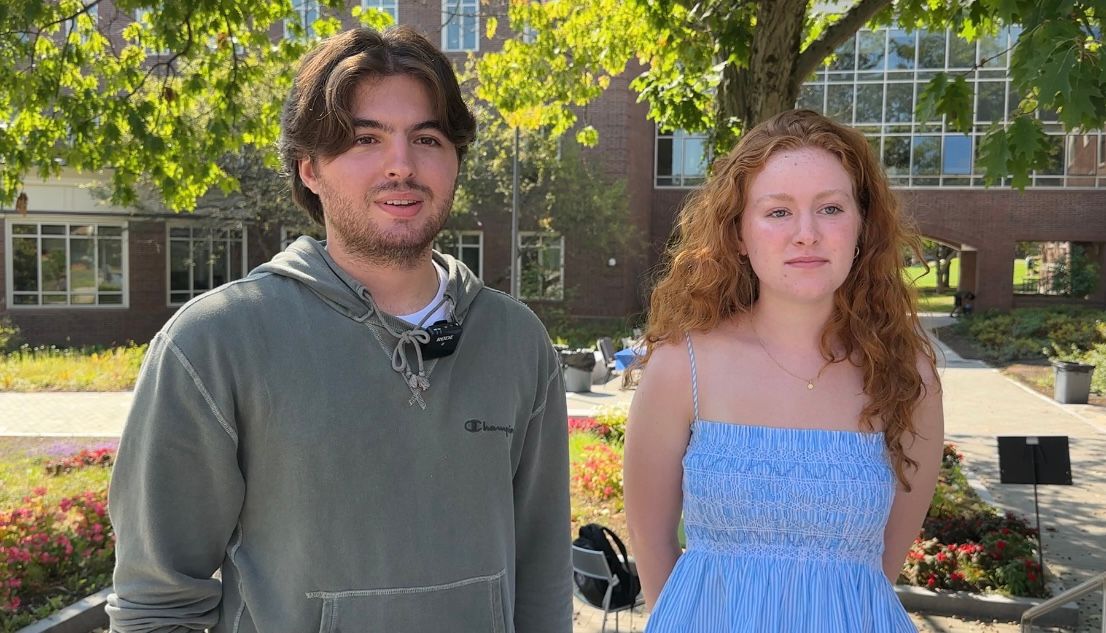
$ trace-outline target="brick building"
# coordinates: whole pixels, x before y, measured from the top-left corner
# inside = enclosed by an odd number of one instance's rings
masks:
[[[1003,186],[984,188],[974,158],[988,124],[1007,119],[1018,103],[1006,75],[1010,30],[971,44],[943,31],[910,33],[893,28],[859,32],[804,88],[798,105],[823,111],[864,131],[879,152],[907,210],[925,236],[949,244],[960,252],[960,287],[977,293],[976,309],[1039,305],[1072,299],[1013,287],[1013,266],[1020,243],[1076,243],[1103,271],[1106,261],[1106,136],[1099,132],[1065,136],[1053,116],[1042,115],[1052,143],[1053,160],[1022,193]],[[52,182],[27,182],[27,214],[0,208],[1,313],[18,323],[27,342],[84,344],[147,340],[178,306],[198,293],[235,278],[270,256],[289,235],[261,235],[250,223],[230,224],[192,215],[148,214],[101,205],[83,186],[89,177],[71,174]],[[519,241],[524,276],[541,280],[536,288],[523,288],[533,304],[559,307],[578,317],[623,318],[641,313],[649,281],[682,200],[702,180],[709,159],[703,135],[657,129],[628,87],[629,74],[622,75],[586,113],[586,120],[600,131],[599,147],[589,150],[608,175],[624,182],[631,221],[646,243],[626,252],[589,252],[556,235],[525,231]],[[362,0],[363,5],[382,9],[436,41],[459,65],[469,55],[497,49],[502,40],[487,40],[480,12],[504,13],[503,2],[483,4],[475,0]],[[462,221],[440,245],[462,259],[492,287],[509,288],[510,214],[505,210],[483,214],[479,225]],[[976,130],[966,135],[945,130],[940,122],[915,121],[914,101],[934,69],[966,73],[976,102]],[[103,29],[115,32],[135,16],[118,12],[104,0],[96,16]],[[308,24],[319,15],[317,1],[295,0],[300,16]],[[1084,302],[1106,306],[1102,283]],[[982,68],[970,69],[981,58],[990,60]]]

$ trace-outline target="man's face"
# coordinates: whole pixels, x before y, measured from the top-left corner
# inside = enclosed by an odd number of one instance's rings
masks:
[[[354,126],[355,142],[344,152],[334,157],[300,160],[299,170],[304,183],[320,198],[324,212],[329,250],[366,263],[391,266],[410,267],[425,257],[434,239],[444,224],[451,209],[459,165],[456,149],[443,132],[432,105],[429,90],[418,80],[406,74],[365,79],[356,90],[351,109]]]

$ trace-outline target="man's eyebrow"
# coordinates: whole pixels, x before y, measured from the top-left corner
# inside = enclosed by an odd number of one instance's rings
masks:
[[[352,122],[354,128],[364,128],[380,130],[386,133],[391,133],[395,132],[395,127],[376,120],[356,118]],[[429,129],[445,133],[442,125],[436,120],[427,120],[416,124],[410,128],[411,133]]]

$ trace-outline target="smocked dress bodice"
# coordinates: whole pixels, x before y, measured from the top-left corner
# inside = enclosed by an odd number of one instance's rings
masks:
[[[897,483],[880,433],[753,426],[699,419],[696,369],[691,361],[696,414],[683,464],[683,508],[687,547],[669,577],[648,622],[646,633],[735,633],[739,632],[894,633],[916,631],[882,570],[883,538]]]

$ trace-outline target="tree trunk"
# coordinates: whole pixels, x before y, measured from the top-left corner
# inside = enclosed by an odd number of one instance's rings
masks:
[[[720,87],[718,121],[719,131],[736,126],[743,130],[747,130],[774,114],[795,107],[802,81],[794,77],[802,39],[807,0],[775,0],[759,4],[757,22],[750,45],[748,66],[739,68],[732,64],[725,66]],[[723,49],[722,54],[727,55],[730,51]]]
[[[951,256],[956,252],[953,248],[943,245],[939,245],[936,250],[937,259],[936,282],[936,293],[943,293],[948,290],[950,285],[949,281],[951,264]]]

